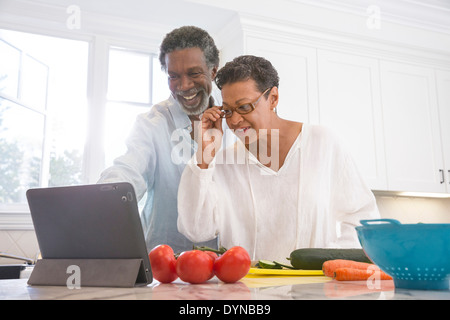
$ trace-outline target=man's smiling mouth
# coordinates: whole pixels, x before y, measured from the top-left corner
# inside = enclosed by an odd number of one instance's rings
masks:
[[[187,100],[191,100],[196,97],[198,93],[196,93],[190,96],[182,96],[183,98]]]

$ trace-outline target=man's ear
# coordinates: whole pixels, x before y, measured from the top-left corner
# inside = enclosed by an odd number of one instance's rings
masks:
[[[217,75],[218,68],[219,67],[215,66],[211,69],[211,79],[212,79],[214,80],[216,75]]]

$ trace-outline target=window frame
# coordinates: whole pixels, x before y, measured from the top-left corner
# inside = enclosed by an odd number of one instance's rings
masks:
[[[43,138],[41,150],[41,164],[39,172],[39,181],[45,178],[49,173],[44,172],[46,167],[48,167],[49,158],[45,156],[46,148],[46,139],[47,117],[48,113],[47,106],[48,95],[49,77],[49,67],[44,63],[23,50],[17,47],[5,39],[0,39],[0,41],[13,48],[20,53],[17,83],[17,91],[15,97],[7,93],[0,93],[0,98],[10,102],[19,107],[38,114],[43,117]],[[37,107],[22,100],[23,78],[22,80],[23,72],[23,67],[26,57],[33,60],[44,67],[46,70],[46,91],[43,99],[44,103],[43,108]],[[0,203],[0,214],[12,214],[17,215],[21,213],[28,213],[28,209],[26,204],[20,203],[6,204]],[[2,220],[3,217],[0,217],[0,228]]]
[[[87,42],[88,46],[87,98],[87,140],[84,147],[82,170],[82,184],[89,184],[96,183],[104,169],[105,158],[104,141],[104,133],[107,98],[109,58],[109,48],[124,48],[128,50],[153,55],[158,55],[159,48],[158,44],[159,38],[144,39],[126,40],[120,37],[113,37],[102,34],[98,34],[91,31],[85,32],[73,32],[69,30],[55,30],[33,26],[15,25],[4,25],[0,23],[0,29],[29,33],[33,34]],[[0,206],[0,230],[34,230],[28,205],[11,204],[7,206]],[[150,88],[149,105],[151,107],[153,94]],[[150,74],[150,87],[152,86],[152,78]],[[149,62],[152,69],[153,63]],[[125,39],[128,35],[122,35]]]

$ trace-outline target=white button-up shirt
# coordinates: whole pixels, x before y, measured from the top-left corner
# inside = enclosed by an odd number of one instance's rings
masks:
[[[302,131],[291,148],[281,168],[276,172],[260,163],[254,155],[247,151],[240,140],[232,148],[219,153],[207,169],[200,169],[196,164],[196,157],[192,158],[185,169],[180,182],[178,201],[179,208],[178,229],[193,241],[204,241],[219,236],[220,245],[225,247],[242,246],[247,250],[253,260],[265,259],[288,263],[286,259],[293,250],[306,247],[326,248],[360,247],[355,228],[361,219],[377,219],[379,215],[374,195],[365,183],[352,159],[338,139],[325,127],[304,124]],[[245,161],[235,161],[239,154],[245,154]],[[234,156],[230,157],[225,152]]]

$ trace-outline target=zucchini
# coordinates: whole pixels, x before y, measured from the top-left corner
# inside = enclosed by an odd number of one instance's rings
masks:
[[[297,269],[312,270],[321,270],[324,262],[329,260],[333,260],[340,259],[349,260],[361,262],[372,263],[372,262],[366,255],[362,249],[340,249],[318,248],[303,248],[301,249],[297,249],[291,252],[289,260],[290,260],[292,266]]]

